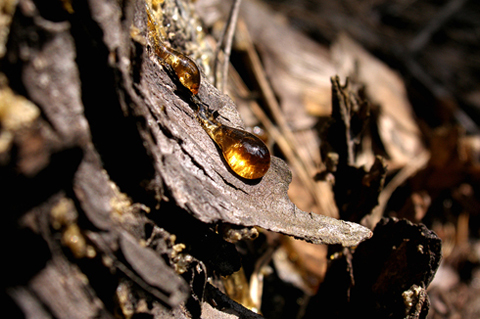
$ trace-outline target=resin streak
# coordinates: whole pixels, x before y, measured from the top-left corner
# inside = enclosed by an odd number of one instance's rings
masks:
[[[167,46],[159,39],[160,35],[159,29],[154,17],[148,5],[146,5],[146,10],[147,12],[149,36],[153,44],[154,51],[161,64],[169,66],[178,78],[181,84],[193,94],[196,95],[200,87],[201,79],[200,71],[194,61],[182,53],[174,49]]]

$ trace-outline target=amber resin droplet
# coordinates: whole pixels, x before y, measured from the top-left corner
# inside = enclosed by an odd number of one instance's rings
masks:
[[[222,125],[216,128],[211,136],[220,148],[226,161],[232,170],[240,176],[247,179],[257,179],[263,177],[270,167],[270,153],[266,145],[257,137],[249,132]]]
[[[168,65],[178,78],[181,84],[190,91],[194,95],[198,94],[201,81],[201,77],[200,72],[195,62],[184,54],[176,50],[165,45],[160,39],[160,34],[159,27],[149,6],[145,4],[147,13],[149,34],[153,47],[155,53],[160,62],[164,65]]]
[[[198,94],[201,79],[200,72],[196,64],[188,57],[182,53],[178,51],[168,47],[163,44],[159,44],[155,49],[155,51],[158,57],[162,58],[164,62],[170,66],[173,70],[178,78],[181,84],[186,88],[191,91],[192,94]]]
[[[223,125],[214,119],[204,108],[201,108],[197,114],[197,118],[211,138],[214,140],[221,150],[224,158],[232,170],[240,176],[246,179],[257,179],[263,177],[270,167],[270,153],[267,147],[261,139],[249,132]]]

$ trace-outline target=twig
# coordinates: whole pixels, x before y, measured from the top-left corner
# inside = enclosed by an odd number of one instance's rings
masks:
[[[253,73],[257,82],[266,104],[270,111],[278,127],[272,124],[272,130],[269,129],[268,122],[271,122],[263,110],[257,105],[251,108],[255,115],[265,126],[270,135],[276,129],[278,133],[278,138],[277,142],[293,167],[304,185],[310,192],[317,206],[322,210],[322,214],[333,217],[339,216],[336,209],[329,201],[329,198],[320,189],[323,187],[313,181],[313,176],[316,174],[317,170],[311,162],[302,158],[295,150],[295,147],[299,145],[297,139],[291,130],[277,100],[273,89],[265,73],[260,59],[253,45],[248,31],[244,24],[239,23],[239,30],[243,35],[248,44],[245,49],[251,64]]]
[[[413,54],[421,50],[430,40],[433,35],[455,14],[460,10],[467,0],[452,0],[445,4],[441,9],[429,22],[417,35],[410,43],[408,47],[409,51]]]
[[[254,270],[250,279],[250,295],[257,309],[261,309],[262,295],[264,284],[264,273],[262,270],[265,266],[269,264],[277,247],[271,245],[260,257],[255,263]]]
[[[367,227],[373,229],[374,227],[382,217],[388,202],[394,191],[408,179],[425,166],[430,158],[430,154],[428,151],[424,151],[400,170],[384,188],[381,192],[378,199],[379,204],[374,208],[371,214],[366,216],[365,219],[368,224]],[[364,224],[363,222],[360,224]]]
[[[221,93],[225,93],[226,88],[226,84],[228,73],[228,67],[231,53],[231,49],[234,35],[238,18],[239,11],[241,0],[234,0],[229,16],[224,28],[221,36],[218,43],[215,56],[215,60],[213,74],[214,72],[214,85],[218,88]],[[218,81],[218,77],[217,70],[221,65],[221,81]],[[221,63],[219,57],[220,51],[223,51],[223,60]]]

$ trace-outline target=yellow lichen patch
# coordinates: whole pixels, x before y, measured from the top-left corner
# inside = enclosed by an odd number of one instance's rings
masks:
[[[66,227],[62,234],[62,242],[65,246],[69,247],[72,252],[76,258],[81,258],[85,257],[86,253],[86,243],[85,239],[81,233],[80,229],[77,224],[71,224]]]
[[[142,204],[138,203],[133,203],[131,199],[124,193],[123,194],[114,182],[110,182],[110,186],[114,192],[114,196],[110,199],[110,203],[112,210],[112,217],[116,219],[118,222],[123,223],[129,218],[132,218],[134,212],[143,211],[147,213],[150,213],[150,208]]]
[[[117,287],[116,292],[116,300],[119,307],[118,311],[121,311],[122,318],[128,319],[132,318],[135,313],[134,306],[131,299],[132,296],[131,287],[125,280],[121,280]]]
[[[172,246],[172,251],[170,256],[171,260],[173,263],[174,269],[178,274],[182,274],[186,272],[189,268],[194,259],[192,258],[194,257],[184,252],[186,247],[185,244],[181,243]]]
[[[58,202],[51,210],[50,214],[52,227],[57,230],[61,230],[62,234],[62,244],[70,249],[73,255],[77,258],[83,258],[85,257],[92,258],[96,256],[96,252],[94,248],[88,244],[77,223],[78,214],[73,202],[71,199],[63,197]]]
[[[4,57],[6,50],[5,44],[7,41],[10,29],[10,25],[18,2],[17,0],[2,0],[0,3],[0,57]]]
[[[39,116],[40,112],[36,106],[28,100],[22,96],[15,94],[8,86],[4,85],[5,80],[3,74],[0,74],[0,99],[0,125],[1,129],[0,134],[0,153],[7,152],[10,148],[16,131],[21,128],[27,127]]]
[[[112,209],[112,213],[119,216],[123,215],[127,212],[131,211],[132,202],[130,198],[124,193],[120,192],[120,191],[116,185],[112,182],[111,181],[110,185],[113,190],[114,190],[115,194],[110,200],[110,204]]]
[[[37,119],[40,113],[39,109],[31,102],[22,96],[15,94],[8,86],[0,84],[0,125],[1,129],[0,134],[0,153],[8,151],[12,143],[16,130],[27,127],[32,124],[35,119]],[[4,79],[3,74],[0,74],[0,82],[5,82]]]
[[[31,102],[22,96],[16,94],[8,87],[5,86],[0,89],[0,121],[3,129],[13,131],[29,125],[39,116],[40,112],[38,108]]]
[[[9,150],[11,144],[13,140],[13,135],[11,132],[5,131],[0,131],[0,153],[7,152],[5,151]]]
[[[50,214],[51,220],[51,224],[54,229],[59,230],[64,227],[70,224],[76,223],[78,215],[74,205],[73,200],[63,197],[58,202],[51,210]]]

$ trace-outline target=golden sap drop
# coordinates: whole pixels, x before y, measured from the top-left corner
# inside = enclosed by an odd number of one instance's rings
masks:
[[[246,179],[257,179],[263,177],[270,167],[270,153],[266,145],[256,136],[246,131],[222,125],[213,129],[211,133],[207,131],[212,138],[220,148],[225,159],[228,164],[233,171],[240,176]]]

